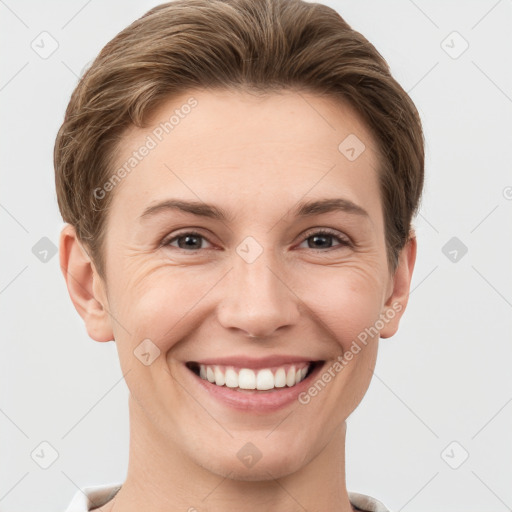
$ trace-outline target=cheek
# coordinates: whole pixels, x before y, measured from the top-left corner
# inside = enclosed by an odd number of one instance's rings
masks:
[[[126,328],[121,334],[131,338],[131,344],[138,344],[143,339],[149,338],[164,353],[180,339],[191,332],[191,325],[200,326],[201,302],[218,279],[209,279],[205,274],[204,270],[164,265],[156,262],[149,262],[145,265],[140,265],[135,272],[125,278],[125,291],[121,291],[117,310],[122,321]]]
[[[171,264],[162,259],[149,257],[145,258],[125,258],[125,268],[118,268],[115,277],[115,290],[116,304],[112,311],[117,332],[121,338],[131,338],[124,345],[132,350],[145,339],[150,339],[162,352],[166,352],[180,340],[192,335],[195,329],[199,329],[228,291],[223,289],[222,277],[225,273],[226,268],[212,267],[207,269],[202,265],[181,265]],[[380,312],[382,289],[381,268],[367,259],[363,261],[346,261],[338,266],[320,264],[295,267],[290,273],[285,272],[284,281],[288,282],[293,292],[288,299],[295,302],[300,310],[302,301],[307,307],[303,312],[304,317],[315,323],[317,329],[325,329],[325,338],[339,343],[344,352],[364,329],[375,322]]]
[[[316,317],[315,321],[326,330],[326,334],[331,340],[336,340],[342,352],[348,350],[351,345],[366,329],[375,324],[381,311],[382,282],[378,279],[378,274],[370,272],[362,267],[353,265],[336,268],[323,268],[318,273],[310,272],[308,282],[303,285],[303,292],[298,294],[304,301]],[[315,281],[315,286],[311,286],[311,279]]]

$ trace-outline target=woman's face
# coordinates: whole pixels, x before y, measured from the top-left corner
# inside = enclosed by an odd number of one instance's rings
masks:
[[[396,273],[392,275],[387,265],[382,206],[378,185],[379,158],[373,138],[350,107],[315,95],[286,92],[261,99],[247,93],[198,91],[175,98],[153,113],[149,128],[132,128],[124,137],[117,156],[120,182],[95,194],[114,194],[106,241],[106,284],[95,279],[94,292],[106,310],[85,320],[90,336],[102,342],[114,337],[139,426],[152,429],[152,439],[165,454],[166,446],[210,471],[246,480],[281,476],[297,470],[318,455],[367,392],[377,354],[379,329],[381,338],[393,335],[406,305],[416,246],[407,245]],[[255,377],[265,368],[288,378],[292,361],[303,367],[308,361],[323,362],[300,384],[267,390],[241,391],[204,380],[186,365],[191,362],[252,369]],[[155,206],[169,201],[193,202],[197,211],[161,206]],[[305,208],[306,203],[338,199],[337,208]],[[342,358],[352,347],[352,358]],[[262,371],[261,384],[269,374]]]

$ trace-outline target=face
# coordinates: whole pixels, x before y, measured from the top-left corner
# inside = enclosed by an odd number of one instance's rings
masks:
[[[117,153],[117,170],[132,159],[133,166],[111,190],[102,189],[114,196],[107,223],[106,254],[106,283],[94,276],[91,291],[98,302],[89,301],[84,316],[90,336],[99,341],[116,340],[121,367],[141,419],[161,442],[161,449],[178,449],[185,459],[216,473],[248,480],[293,473],[317,456],[359,403],[368,388],[376,358],[379,338],[393,336],[406,305],[415,254],[414,242],[405,247],[394,275],[387,266],[383,213],[378,184],[379,157],[373,137],[349,106],[326,98],[289,91],[260,98],[247,93],[220,91],[196,91],[171,100],[153,113],[148,127],[128,130]],[[228,379],[227,369],[232,366],[240,387],[251,386],[252,375],[265,388],[270,368],[275,389],[246,391],[209,382],[208,377]],[[261,458],[253,468],[241,463],[240,448]],[[303,380],[294,386],[291,368],[308,368],[308,362],[314,362]],[[196,374],[200,367],[191,363],[205,363],[206,379]],[[162,127],[178,109],[172,129]]]

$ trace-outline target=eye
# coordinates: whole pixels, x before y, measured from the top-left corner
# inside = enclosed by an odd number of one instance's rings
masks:
[[[324,241],[335,238],[339,243],[338,248],[352,245],[350,241],[346,238],[341,236],[338,232],[325,229],[319,229],[321,230],[309,232],[306,237],[305,242],[311,239],[316,243],[324,244],[324,246],[317,246],[309,247],[307,248],[320,249],[333,249],[332,245],[326,247]]]
[[[162,243],[162,246],[168,246],[189,252],[202,249],[202,240],[207,240],[204,236],[197,232],[193,231],[186,231],[175,235]],[[350,240],[342,236],[338,232],[325,229],[320,229],[316,231],[310,231],[307,235],[303,243],[311,239],[314,244],[320,243],[322,245],[310,246],[307,248],[312,249],[333,249],[332,243],[326,245],[325,241],[327,240],[335,239],[338,243],[338,248],[341,247],[352,246]],[[175,241],[178,243],[178,246],[173,245]]]
[[[191,231],[187,231],[176,235],[174,237],[167,240],[162,243],[163,246],[169,246],[176,247],[171,244],[175,241],[179,242],[176,248],[188,251],[189,250],[194,250],[201,249],[201,240],[207,240],[204,236],[196,232]]]

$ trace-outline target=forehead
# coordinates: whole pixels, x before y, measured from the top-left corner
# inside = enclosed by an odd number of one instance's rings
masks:
[[[379,157],[374,139],[354,109],[344,102],[311,94],[288,91],[261,96],[248,93],[223,90],[196,90],[170,99],[159,106],[147,120],[147,128],[131,127],[124,135],[116,153],[115,169],[125,168],[124,178],[115,186],[113,211],[124,210],[124,214],[141,213],[150,202],[170,196],[211,202],[212,198],[244,207],[248,212],[252,203],[257,211],[259,200],[273,199],[272,207],[279,207],[285,195],[291,204],[307,196],[342,196],[357,203],[375,203]]]

